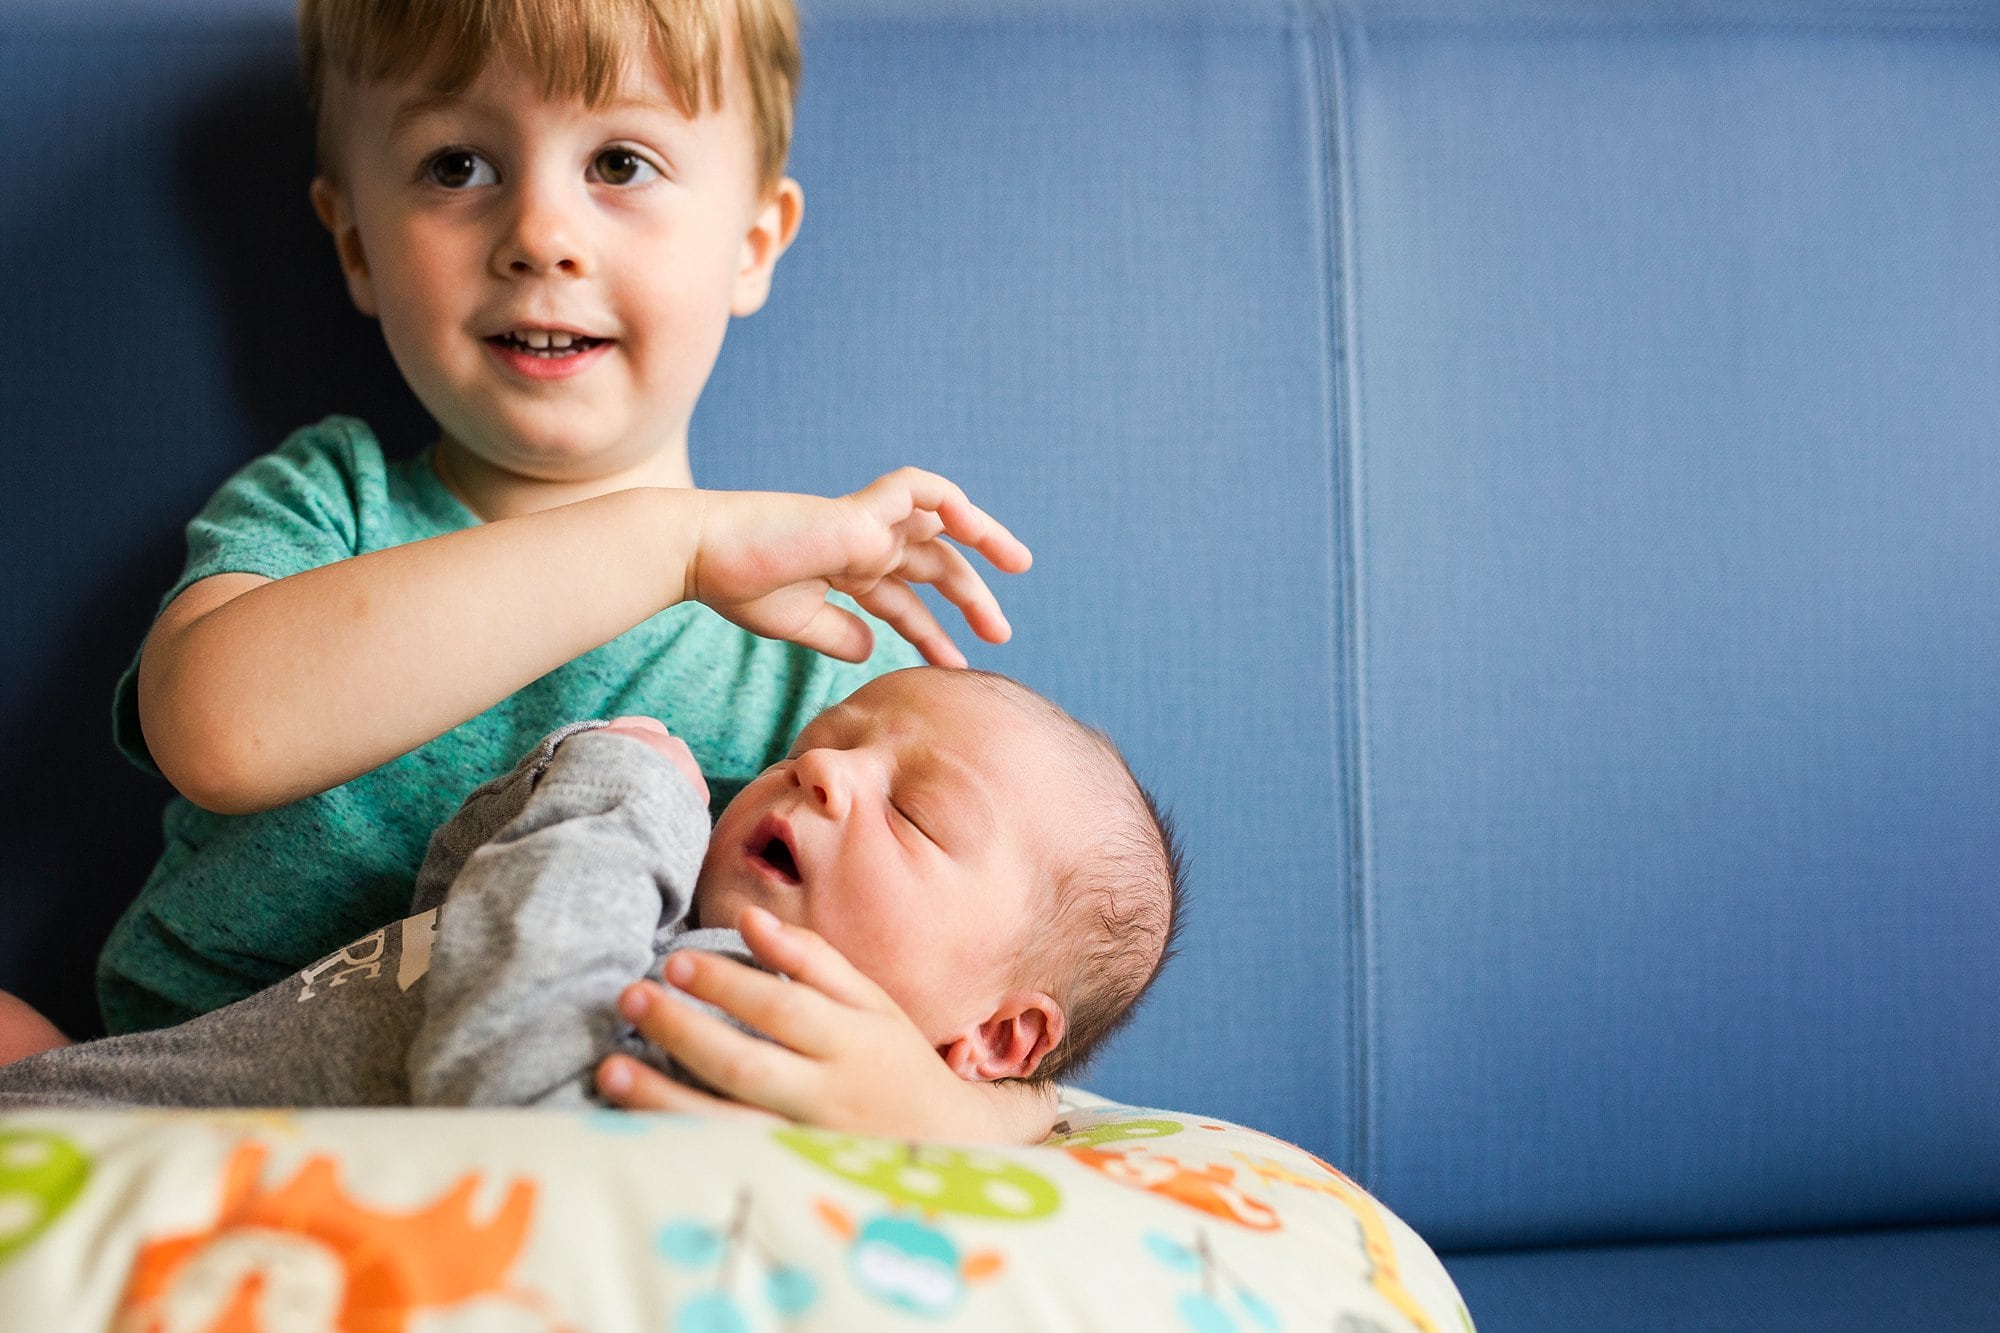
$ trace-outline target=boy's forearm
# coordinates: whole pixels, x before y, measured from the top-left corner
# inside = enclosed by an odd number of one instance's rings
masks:
[[[255,587],[189,619],[168,610],[149,639],[139,674],[139,704],[146,741],[161,771],[192,801],[227,814],[272,807],[338,785],[434,738],[552,670],[683,599],[700,523],[702,492],[648,488],[629,490],[360,556]]]

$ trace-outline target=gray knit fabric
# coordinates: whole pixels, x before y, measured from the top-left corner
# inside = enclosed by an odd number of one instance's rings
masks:
[[[752,961],[739,935],[729,930],[686,931],[691,896],[708,837],[708,811],[692,784],[652,748],[627,736],[586,734],[605,724],[585,722],[551,733],[509,773],[478,788],[434,835],[414,890],[411,917],[391,923],[251,997],[171,1028],[81,1043],[0,1067],[0,1106],[166,1106],[581,1105],[593,1100],[591,1073],[603,1055],[620,1048],[674,1074],[657,1050],[636,1038],[614,1009],[621,988],[644,974],[656,977],[667,953],[692,946]]]

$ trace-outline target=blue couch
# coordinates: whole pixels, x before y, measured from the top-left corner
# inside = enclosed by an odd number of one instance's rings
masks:
[[[1972,1330],[2000,1324],[2000,5],[1974,0],[1493,0],[807,0],[807,77],[794,162],[809,214],[768,310],[734,329],[695,425],[704,483],[842,490],[905,460],[951,473],[1036,546],[1037,569],[1004,587],[1018,641],[978,659],[1038,684],[1114,732],[1180,816],[1197,885],[1183,956],[1093,1083],[1117,1098],[1226,1115],[1300,1142],[1354,1174],[1442,1250],[1482,1330]],[[370,327],[349,309],[306,199],[310,134],[296,95],[289,0],[13,0],[0,24],[0,261],[11,348],[0,372],[7,802],[0,809],[0,983],[89,1032],[93,952],[155,854],[161,785],[124,768],[105,737],[109,690],[179,562],[179,526],[222,476],[308,418],[346,410],[413,448],[427,430]]]

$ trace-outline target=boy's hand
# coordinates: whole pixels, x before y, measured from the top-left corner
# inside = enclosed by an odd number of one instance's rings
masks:
[[[896,1003],[811,930],[783,924],[763,909],[747,908],[738,925],[758,959],[792,978],[791,982],[715,955],[680,952],[667,962],[671,982],[774,1038],[760,1041],[669,997],[651,982],[636,983],[621,997],[621,1010],[640,1032],[734,1103],[682,1085],[626,1057],[610,1056],[598,1068],[598,1088],[619,1107],[731,1115],[778,1115],[836,1130],[898,1138],[1033,1143],[1045,1138],[1056,1116],[1053,1088],[1022,1083],[982,1084],[958,1079]]]
[[[850,495],[833,499],[776,492],[705,492],[701,526],[683,595],[705,603],[733,622],[764,637],[791,640],[841,660],[863,661],[873,646],[866,623],[824,600],[829,589],[844,592],[907,638],[933,666],[964,666],[965,659],[912,586],[929,583],[959,609],[976,635],[990,642],[1005,642],[1012,630],[983,579],[947,537],[977,551],[1002,572],[1019,573],[1030,567],[1031,552],[1003,526],[972,503],[955,484],[936,474],[905,467]]]
[[[684,740],[671,734],[665,724],[650,716],[632,715],[617,718],[598,730],[603,733],[623,735],[638,740],[672,763],[696,788],[705,804],[709,799],[709,788],[696,760]]]

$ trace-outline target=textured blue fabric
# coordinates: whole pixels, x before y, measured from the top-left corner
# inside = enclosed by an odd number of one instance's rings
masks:
[[[2000,1216],[2000,1023],[2000,892],[2000,244],[2000,11],[1978,27],[1925,27],[1911,18],[1756,28],[1681,19],[1663,7],[1622,24],[1400,22],[1383,12],[1341,28],[1334,82],[1344,134],[1351,357],[1343,407],[1354,496],[1367,940],[1362,1173],[1428,1235],[1449,1244]]]
[[[1482,1333],[1660,1333],[1664,1330],[1755,1330],[1759,1333],[1916,1330],[1932,1333],[1990,1333],[1996,1326],[1995,1296],[2000,1290],[2000,1227],[1986,1226],[1537,1251],[1446,1255],[1446,1263]]]
[[[794,164],[809,205],[767,311],[734,328],[695,424],[696,473],[708,484],[845,488],[904,461],[952,473],[1037,547],[1037,569],[1002,588],[1018,640],[975,660],[1021,676],[1112,731],[1181,817],[1196,888],[1183,957],[1093,1081],[1120,1098],[1209,1110],[1299,1140],[1361,1178],[1435,1242],[1470,1246],[2000,1218],[2000,610],[2000,6],[1986,0],[1592,4],[1581,0],[807,0],[807,72]],[[407,449],[428,435],[369,324],[352,313],[305,197],[311,138],[294,83],[290,0],[23,0],[0,28],[0,303],[22,331],[0,382],[9,472],[0,492],[0,705],[13,799],[0,819],[0,982],[85,1027],[90,956],[149,862],[158,796],[97,739],[110,686],[178,561],[178,527],[225,474],[301,422],[345,410]],[[1526,1289],[1478,1286],[1485,1257],[1466,1270],[1474,1314],[1502,1328]],[[1784,1284],[1784,1272],[1748,1263],[1726,1281]]]

